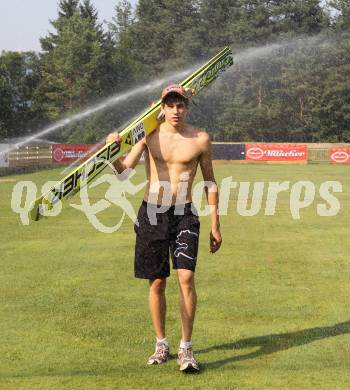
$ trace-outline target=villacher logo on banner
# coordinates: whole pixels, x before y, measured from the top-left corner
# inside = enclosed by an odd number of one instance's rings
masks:
[[[329,158],[331,163],[350,163],[350,148],[330,148],[329,151]]]
[[[265,161],[288,161],[303,160],[307,160],[308,155],[307,150],[307,145],[283,144],[246,144],[246,160]]]

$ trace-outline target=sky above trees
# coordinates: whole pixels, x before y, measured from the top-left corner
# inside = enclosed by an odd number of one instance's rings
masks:
[[[38,0],[30,1],[16,0],[6,1],[0,1],[0,53],[2,50],[15,51],[41,51],[39,38],[46,35],[48,31],[53,31],[49,21],[55,19],[57,15],[58,4],[58,0]],[[114,12],[114,8],[117,4],[119,0],[97,0],[95,5],[98,11],[100,21],[106,20],[110,22]],[[138,0],[132,0],[130,4],[134,5]]]

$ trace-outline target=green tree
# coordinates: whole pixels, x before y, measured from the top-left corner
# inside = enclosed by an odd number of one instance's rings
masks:
[[[134,15],[132,7],[128,0],[121,0],[115,7],[115,13],[112,18],[112,22],[109,25],[110,36],[111,44],[113,41],[114,47],[113,54],[111,60],[115,70],[115,81],[114,85],[119,89],[126,88],[127,85],[131,86],[141,72],[139,63],[135,61],[131,53],[131,51],[134,45],[131,33],[131,29],[134,22]]]
[[[198,8],[195,1],[181,0],[174,2],[170,0],[140,0],[137,5],[136,10],[136,20],[129,30],[133,44],[129,51],[129,55],[138,63],[138,69],[141,71],[140,76],[145,75],[154,76],[162,72],[177,69],[192,61],[201,54],[200,44],[197,32],[197,26],[199,22],[199,15]]]
[[[51,23],[57,30],[57,34],[52,34],[44,40],[43,53],[41,58],[42,70],[42,80],[38,93],[39,103],[43,105],[49,119],[54,119],[63,113],[74,110],[87,104],[92,99],[102,95],[101,82],[98,77],[103,55],[100,31],[96,23],[96,18],[83,17],[79,11],[77,1],[61,1],[60,5],[62,9],[59,13],[59,18]],[[90,3],[85,1],[85,5]]]
[[[200,13],[201,17],[199,26],[201,39],[203,46],[215,50],[221,47],[236,43],[240,38],[236,32],[239,28],[242,17],[242,0],[202,0],[200,3]]]
[[[48,36],[40,38],[41,47],[43,51],[49,51],[53,49],[57,43],[58,34],[64,26],[66,21],[74,15],[78,10],[79,0],[60,0],[58,4],[59,8],[58,13],[58,18],[50,22],[52,26],[56,29],[57,33],[52,33],[50,32]]]
[[[319,0],[286,0],[282,1],[276,1],[271,14],[276,26],[276,30],[279,32],[288,32],[294,35],[303,34],[316,34],[327,27],[329,24],[329,18],[325,10],[321,5]]]
[[[6,54],[2,54],[0,58],[0,139],[9,136],[13,131],[14,119],[14,90],[11,81],[11,77],[10,72],[3,58]]]
[[[128,0],[121,0],[115,7],[115,13],[112,18],[112,22],[109,24],[109,28],[116,42],[120,42],[124,34],[127,34],[128,30],[134,21],[133,10],[131,4]]]
[[[335,19],[335,24],[337,29],[342,30],[349,30],[350,28],[350,4],[348,0],[332,0],[329,2],[331,7],[337,12],[337,15]]]
[[[24,135],[30,131],[31,126],[35,125],[35,120],[38,114],[33,107],[33,101],[35,90],[39,81],[38,58],[36,54],[32,52],[16,53],[18,52],[3,52],[0,57],[0,137]]]
[[[317,118],[317,123],[312,123],[313,129],[317,128],[321,140],[325,139],[331,142],[350,142],[350,88],[348,80],[350,80],[350,32],[347,31],[336,37],[336,40],[327,48],[327,52],[323,54],[323,65],[325,70],[319,80],[320,86],[318,95],[313,108],[314,117]]]

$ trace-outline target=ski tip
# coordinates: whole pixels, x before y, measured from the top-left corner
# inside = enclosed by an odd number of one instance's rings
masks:
[[[29,213],[31,220],[35,221],[39,221],[41,219],[42,215],[40,211],[41,211],[41,203],[37,201],[33,203],[30,209]]]
[[[41,216],[40,211],[40,207],[38,206],[34,207],[30,212],[30,214],[31,220],[35,221],[39,221],[39,220]]]

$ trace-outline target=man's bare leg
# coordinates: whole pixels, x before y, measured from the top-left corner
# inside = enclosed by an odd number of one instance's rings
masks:
[[[165,329],[166,307],[166,299],[165,294],[166,282],[166,278],[163,279],[158,279],[150,280],[150,285],[149,304],[151,315],[152,320],[156,335],[158,339],[165,339]]]
[[[190,342],[191,340],[194,320],[196,308],[197,301],[197,297],[195,287],[194,274],[192,271],[185,269],[177,269],[179,287],[180,291],[179,300],[182,328],[182,340],[186,342]]]
[[[198,364],[193,355],[192,344],[191,340],[196,307],[197,301],[197,297],[195,288],[194,275],[192,271],[184,269],[178,269],[178,280],[180,291],[180,309],[182,328],[182,337],[178,353],[178,359],[177,361],[180,367],[180,371],[185,372],[198,372],[199,368]]]
[[[160,364],[164,363],[168,360],[169,356],[169,347],[168,342],[165,336],[166,301],[165,294],[166,283],[166,279],[155,279],[150,281],[150,287],[149,304],[152,320],[156,335],[157,339],[155,353],[149,357],[148,362],[149,365]]]

